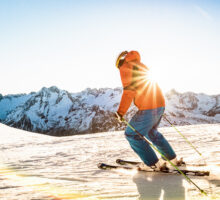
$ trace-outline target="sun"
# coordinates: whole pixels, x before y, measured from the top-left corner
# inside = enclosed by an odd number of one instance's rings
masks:
[[[163,92],[167,92],[168,84],[170,83],[170,79],[165,70],[161,71],[161,69],[157,68],[151,69],[153,68],[144,67],[140,65],[137,71],[134,71],[134,75],[133,80],[135,83],[135,84],[137,87],[145,85],[143,88],[142,86],[143,90],[144,90],[149,87],[150,87],[154,88],[159,86],[162,90]]]
[[[166,71],[164,71],[153,69],[152,68],[148,70],[145,75],[145,79],[148,80],[149,83],[153,85],[158,84],[160,88],[161,88],[163,92],[167,92],[169,89],[170,82],[170,78],[167,74]]]
[[[152,83],[157,83],[158,81],[158,77],[156,73],[151,69],[150,68],[146,74],[146,79],[148,80]]]

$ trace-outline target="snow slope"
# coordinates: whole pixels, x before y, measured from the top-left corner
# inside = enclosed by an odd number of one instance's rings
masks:
[[[97,168],[97,163],[105,161],[110,164],[115,163],[116,158],[124,158],[132,160],[139,160],[129,146],[123,135],[123,132],[114,132],[102,133],[64,137],[52,137],[40,134],[36,134],[16,129],[0,124],[0,149],[1,153],[0,178],[0,200],[30,200],[39,199],[43,200],[74,199],[85,199],[144,200],[169,199],[167,200],[212,199],[220,199],[220,166],[216,166],[220,163],[220,124],[198,125],[183,126],[177,127],[188,139],[194,143],[202,154],[206,162],[211,164],[205,168],[211,170],[211,177],[192,177],[192,180],[198,184],[201,188],[208,192],[208,197],[202,196],[196,188],[190,184],[180,175],[152,174],[134,171],[118,170],[120,171],[104,171]],[[183,156],[187,162],[199,163],[203,163],[203,160],[172,128],[161,128],[160,130],[171,143],[179,156]]]
[[[111,88],[99,89],[87,89],[79,93],[70,93],[67,91],[58,89],[58,88],[54,86],[49,88],[43,88],[38,92],[25,95],[0,97],[0,121],[5,124],[14,127],[30,131],[60,136],[64,135],[68,135],[88,133],[113,131],[122,130],[125,126],[119,123],[114,119],[113,114],[117,109],[120,101],[122,90],[121,88],[109,89]],[[186,93],[179,93],[172,89],[170,92],[166,94],[166,116],[171,122],[178,125],[182,125],[212,123],[220,123],[220,95],[210,96],[204,94]],[[129,120],[136,110],[133,104],[129,110],[126,116]],[[162,120],[161,126],[165,126],[169,125],[167,122]]]

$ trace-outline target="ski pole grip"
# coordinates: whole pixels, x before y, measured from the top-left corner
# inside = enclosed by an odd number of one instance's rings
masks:
[[[116,115],[119,122],[121,122],[125,121],[123,117],[117,112],[115,112],[115,116]]]

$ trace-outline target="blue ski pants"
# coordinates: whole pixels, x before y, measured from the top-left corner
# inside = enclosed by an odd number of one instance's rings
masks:
[[[176,155],[174,151],[168,142],[165,138],[157,129],[158,126],[160,122],[165,109],[166,108],[162,107],[159,108],[147,110],[139,110],[133,117],[130,121],[129,123],[140,133],[153,143],[153,145],[157,147],[157,149],[161,151],[161,153],[165,156],[170,160],[175,159]],[[133,150],[136,152],[141,159],[146,165],[151,166],[158,162],[159,159],[154,151],[151,146],[129,127],[127,127],[125,131],[125,136]]]

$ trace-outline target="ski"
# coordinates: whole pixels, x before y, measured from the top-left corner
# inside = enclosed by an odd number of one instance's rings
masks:
[[[127,165],[127,164],[131,165],[136,166],[142,163],[143,162],[131,161],[121,159],[117,159],[116,162],[117,163],[121,165]],[[180,165],[182,166],[197,167],[203,167],[208,165],[204,164],[182,164],[184,165]]]
[[[121,165],[127,165],[128,164],[136,166],[140,164],[141,164],[141,162],[129,161],[127,160],[117,159],[116,162],[117,163]]]
[[[132,170],[136,169],[136,170],[145,172],[162,173],[179,174],[179,171],[175,169],[168,169],[161,171],[156,171],[152,169],[149,168],[149,170],[147,169],[141,169],[135,166],[136,167],[121,166],[115,165],[111,165],[104,163],[99,163],[98,166],[98,168],[105,170],[115,170],[119,169]],[[185,175],[200,176],[209,176],[209,171],[203,171],[191,170],[183,169],[185,170],[181,170]]]

